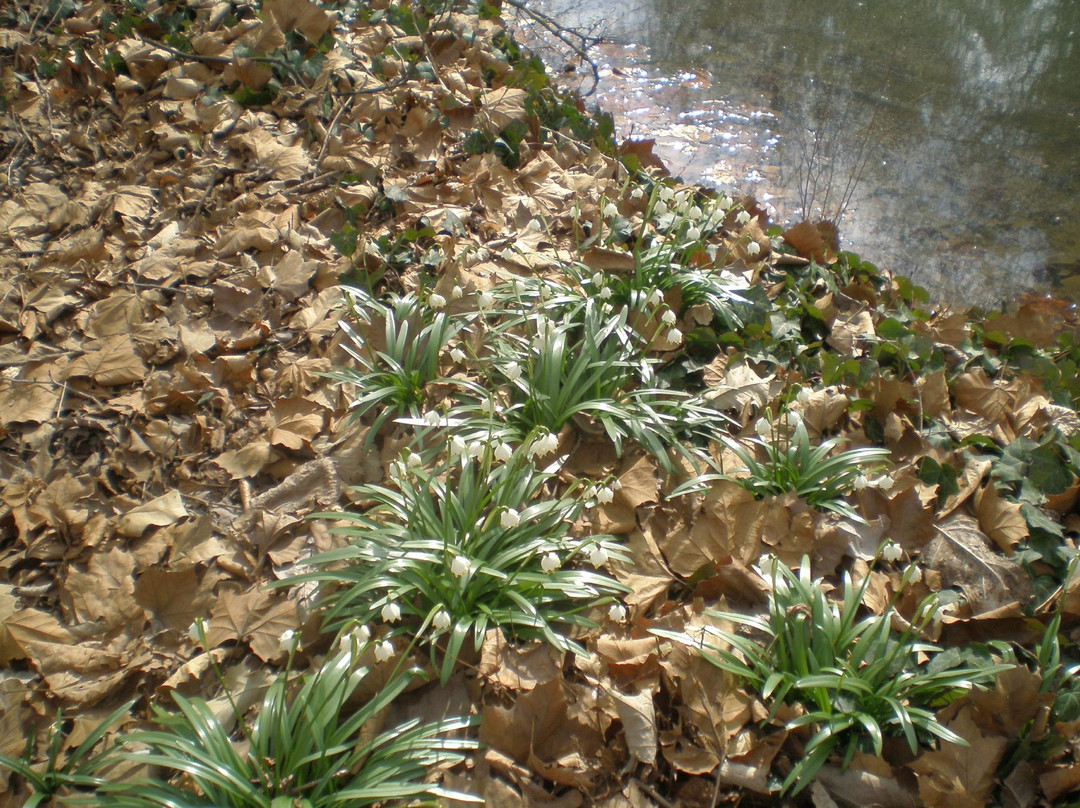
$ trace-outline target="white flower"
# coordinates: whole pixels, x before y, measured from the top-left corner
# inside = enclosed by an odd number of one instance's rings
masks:
[[[492,415],[494,411],[495,407],[494,403],[492,399],[485,399],[481,401],[479,406],[482,413],[486,415]]]
[[[447,301],[445,297],[437,293],[432,293],[428,299],[429,306],[435,309],[442,309],[446,307]]]
[[[545,554],[541,560],[541,570],[546,573],[551,573],[560,567],[561,561],[557,553],[552,551]]]
[[[935,626],[941,623],[946,613],[947,607],[939,604],[934,610],[931,616],[931,618]]]
[[[438,412],[433,410],[426,413],[424,417],[425,424],[430,427],[437,427],[443,424],[443,418],[440,416]]]
[[[359,648],[368,642],[371,638],[371,631],[366,624],[355,627],[349,632],[341,636],[338,643],[339,648],[343,651],[350,650],[354,647]]]
[[[810,402],[812,395],[810,388],[806,387],[802,387],[797,394],[796,399],[800,404],[805,405]]]
[[[533,217],[529,222],[526,227],[527,230],[534,232],[540,232],[542,229],[542,224],[539,219]]]
[[[787,420],[789,427],[796,428],[802,424],[803,420],[801,414],[797,411],[789,411],[787,414]]]
[[[500,255],[504,260],[509,261],[513,260],[515,256],[514,250],[510,246],[506,246],[501,252]]]
[[[505,376],[512,382],[520,379],[522,373],[520,365],[516,361],[512,361],[507,364],[504,370]]]
[[[450,357],[454,362],[458,363],[462,363],[466,360],[466,355],[464,351],[459,347],[454,347],[450,352]]]
[[[648,299],[648,303],[653,306],[656,306],[663,302],[664,298],[663,292],[658,288],[654,288]]]
[[[668,205],[663,201],[661,201],[656,203],[653,210],[656,216],[662,216],[668,213],[669,211]]]
[[[451,618],[448,612],[444,609],[440,609],[434,616],[432,620],[432,625],[438,630],[446,630],[451,624]]]
[[[598,503],[603,504],[611,503],[614,498],[614,492],[612,488],[607,486],[605,486],[598,489],[596,493],[596,498]]]
[[[189,638],[193,643],[200,644],[202,640],[204,619],[200,617],[195,619],[190,626],[187,633]]]
[[[411,469],[422,466],[423,460],[421,456],[417,453],[410,451],[406,458],[406,466]]]
[[[451,291],[451,298],[455,300],[462,298],[464,294],[463,288],[459,285],[454,285]]]
[[[660,190],[658,195],[660,199],[664,202],[669,202],[674,198],[675,194],[672,188],[668,186],[663,186]]]
[[[494,451],[494,458],[502,462],[506,462],[510,460],[513,455],[513,450],[510,445],[504,442],[500,442],[496,447]]]
[[[630,191],[630,198],[633,200],[639,200],[645,195],[643,190],[639,185]]]
[[[667,309],[662,315],[661,319],[664,324],[669,325],[674,325],[677,321],[677,316],[675,312],[671,309]]]
[[[904,570],[903,577],[911,584],[922,582],[923,577],[921,569],[913,563]]]
[[[470,571],[472,567],[471,562],[465,557],[460,555],[455,557],[451,564],[451,571],[453,575],[460,577],[467,575]]]
[[[748,255],[753,256],[760,254],[761,248],[757,241],[750,241],[747,245],[746,250]]]
[[[618,623],[626,622],[628,615],[626,607],[620,603],[613,603],[609,608],[608,613],[608,617],[610,621]]]
[[[681,190],[675,194],[674,199],[676,205],[683,205],[689,201],[689,191],[685,190]]]
[[[618,208],[613,202],[609,202],[603,209],[603,216],[606,218],[611,218],[618,215]]]
[[[698,220],[702,218],[704,214],[700,207],[695,205],[690,208],[687,212],[687,218],[691,220]]]
[[[406,467],[399,461],[396,460],[389,463],[388,473],[391,479],[403,480],[406,474]]]
[[[702,232],[697,226],[692,226],[687,229],[686,236],[690,241],[697,241],[701,238]]]
[[[741,210],[736,216],[736,221],[740,224],[745,224],[749,222],[751,218],[751,216],[749,212],[745,210]]]
[[[514,281],[514,286],[515,294],[519,296],[523,296],[526,292],[528,287],[524,281],[519,279]]]
[[[451,440],[451,448],[454,453],[459,454],[465,454],[467,450],[467,444],[462,437],[455,435]]]
[[[467,445],[467,452],[470,457],[475,459],[481,457],[484,451],[484,443],[479,440],[475,440]]]
[[[766,441],[771,436],[772,428],[770,421],[764,416],[761,416],[755,423],[754,428],[759,437]]]
[[[401,611],[400,607],[396,602],[391,600],[384,605],[381,610],[381,616],[383,620],[389,623],[395,622],[401,619]]]
[[[393,643],[389,640],[385,640],[374,647],[374,654],[376,661],[380,663],[389,660],[394,654],[394,648]]]
[[[598,545],[591,550],[589,557],[590,563],[597,568],[604,566],[609,560],[608,554],[602,546]]]
[[[533,445],[534,454],[541,457],[545,456],[554,452],[558,449],[559,441],[557,435],[549,432],[542,437],[535,441]]]
[[[613,491],[618,491],[622,489],[623,485],[620,479],[616,479],[612,482],[611,487]]]
[[[863,474],[859,474],[853,482],[853,488],[857,491],[864,491],[869,485],[869,481]]]
[[[889,541],[885,544],[881,551],[881,555],[884,560],[891,563],[900,559],[903,554],[902,548],[894,542]]]
[[[732,202],[731,198],[725,195],[721,194],[716,202],[721,210],[727,210],[732,206]]]
[[[683,334],[678,328],[673,328],[667,333],[666,338],[667,342],[677,344],[682,342]]]
[[[500,525],[505,529],[511,529],[520,525],[520,516],[518,511],[513,508],[507,508],[500,516]]]
[[[892,489],[895,484],[894,479],[888,474],[884,474],[872,483],[873,485],[883,492],[886,492]]]
[[[478,304],[481,309],[485,309],[491,307],[494,303],[494,296],[489,291],[485,290],[478,294]]]
[[[603,274],[597,270],[591,278],[591,283],[598,286],[603,284]]]
[[[606,300],[611,298],[612,294],[611,289],[607,287],[605,287],[600,291],[599,296],[600,298]]]
[[[279,651],[289,653],[295,650],[299,644],[299,636],[296,631],[287,628],[279,637],[278,643],[279,647]]]

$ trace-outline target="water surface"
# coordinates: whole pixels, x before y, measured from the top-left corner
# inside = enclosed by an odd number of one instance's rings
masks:
[[[935,296],[960,304],[992,305],[1031,289],[1080,298],[1080,180],[1080,2],[1071,0],[804,0],[543,0],[537,5],[568,25],[600,29],[608,42],[595,50],[602,65],[601,105],[615,112],[621,135],[656,136],[672,171],[685,179],[750,192],[771,203],[780,222],[811,216],[839,217],[844,246],[929,288]]]

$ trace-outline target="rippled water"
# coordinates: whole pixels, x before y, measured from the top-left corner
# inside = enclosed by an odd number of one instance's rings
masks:
[[[656,138],[672,171],[687,179],[750,192],[774,206],[779,222],[839,214],[844,247],[910,277],[947,301],[988,306],[1032,288],[1080,299],[1080,27],[1080,3],[1073,0],[910,0],[901,4],[875,0],[630,0],[543,0],[539,5],[565,24],[602,30],[606,42],[593,51],[603,66],[599,102],[615,113],[621,134]]]

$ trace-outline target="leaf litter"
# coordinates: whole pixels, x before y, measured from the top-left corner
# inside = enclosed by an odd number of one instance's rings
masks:
[[[303,516],[349,501],[349,485],[382,479],[397,449],[389,440],[376,455],[327,371],[347,361],[337,324],[346,312],[340,281],[415,291],[433,273],[435,292],[478,291],[528,273],[550,274],[578,256],[581,236],[601,229],[607,200],[640,227],[645,205],[626,198],[632,165],[663,169],[647,143],[624,143],[617,155],[565,130],[553,138],[524,85],[529,62],[513,61],[502,21],[450,10],[419,26],[414,12],[354,18],[305,0],[271,0],[261,6],[207,2],[159,6],[158,16],[123,26],[109,3],[16,7],[0,16],[0,81],[6,114],[0,126],[0,620],[0,752],[16,757],[61,709],[74,719],[70,746],[126,698],[204,694],[220,714],[256,703],[284,656],[278,640],[285,630],[301,630],[313,665],[321,654],[317,632],[306,623],[310,593],[266,588],[338,540]],[[932,418],[957,442],[1011,444],[1077,434],[1076,393],[1037,360],[1036,348],[1074,345],[1078,326],[1072,308],[1033,298],[1003,316],[920,311],[910,289],[881,272],[882,285],[848,277],[839,289],[820,279],[803,288],[801,339],[826,344],[840,370],[803,407],[811,435],[839,434],[864,443],[870,432],[894,452],[895,486],[857,495],[868,524],[839,523],[786,500],[757,499],[729,480],[698,498],[667,498],[672,486],[652,457],[578,448],[567,465],[590,477],[615,473],[623,488],[591,517],[599,530],[623,536],[634,562],[613,567],[630,590],[626,624],[608,622],[586,639],[591,657],[564,657],[545,645],[514,644],[492,631],[462,686],[487,746],[466,769],[442,773],[446,784],[506,805],[635,806],[767,800],[802,743],[733,679],[686,649],[661,643],[648,629],[691,630],[716,605],[761,609],[769,584],[751,568],[764,550],[794,563],[808,553],[822,575],[865,562],[885,537],[924,567],[922,590],[957,589],[965,600],[941,625],[943,640],[976,636],[1031,644],[1031,617],[1059,607],[1073,627],[1080,612],[1077,584],[1035,591],[1024,564],[1045,578],[1049,565],[1031,554],[1048,535],[1075,549],[1077,481],[1069,461],[1015,452],[1048,483],[1034,492],[976,452],[948,452],[926,435]],[[1075,719],[1052,727],[1040,674],[1020,669],[948,708],[947,724],[972,746],[944,745],[909,759],[857,755],[848,770],[827,766],[814,793],[816,804],[1045,805],[1079,786]],[[780,254],[757,216],[727,222],[716,239],[733,273],[768,293],[776,351],[793,308],[785,303],[796,270],[822,247],[802,225],[782,235],[798,254]],[[708,399],[747,425],[801,379],[797,364],[765,360],[748,338],[740,350],[719,351],[703,370]],[[597,245],[580,257],[591,268],[618,274],[634,267],[628,252]],[[898,594],[899,576],[876,573],[863,604],[875,613]],[[1056,733],[1068,742],[1049,755],[1001,760]],[[20,785],[0,771],[1,805],[21,804]],[[208,649],[196,648],[186,632],[195,618],[206,618]],[[889,372],[852,382],[871,355]],[[915,366],[924,349],[946,366]],[[229,693],[208,672],[220,664]],[[677,359],[679,344],[658,343]]]

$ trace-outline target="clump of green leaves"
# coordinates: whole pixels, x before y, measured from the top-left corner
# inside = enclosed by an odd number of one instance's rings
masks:
[[[343,320],[341,326],[346,336],[343,347],[357,363],[358,368],[340,368],[327,375],[354,388],[356,395],[351,404],[354,418],[359,418],[371,411],[376,411],[370,434],[374,437],[388,420],[405,415],[416,417],[422,412],[427,386],[441,379],[439,373],[443,352],[450,341],[461,329],[463,324],[445,312],[424,304],[413,294],[394,296],[385,302],[377,300],[364,291],[356,288],[345,288],[351,310],[354,320],[367,324],[382,322],[381,344],[374,339],[367,339],[349,320]],[[381,336],[372,330],[372,337]]]
[[[882,469],[890,454],[888,449],[881,447],[862,447],[834,453],[835,448],[844,442],[843,438],[833,437],[813,447],[804,422],[795,412],[789,412],[787,419],[791,434],[773,434],[778,430],[765,418],[760,419],[756,426],[758,436],[749,440],[763,450],[766,459],[760,460],[741,442],[726,435],[721,438],[743,464],[743,468],[732,474],[723,472],[700,475],[676,489],[675,495],[700,490],[709,483],[718,480],[731,480],[759,498],[792,494],[804,500],[812,507],[836,513],[855,521],[865,521],[844,498],[853,490],[868,484],[866,475]]]
[[[760,617],[728,612],[708,612],[709,616],[750,628],[750,636],[707,627],[701,639],[684,634],[655,630],[658,634],[696,648],[704,658],[754,688],[770,709],[770,720],[783,704],[800,704],[806,712],[786,724],[790,730],[808,726],[813,734],[781,788],[802,790],[832,754],[842,754],[846,766],[857,750],[881,754],[885,735],[903,736],[912,752],[935,737],[946,742],[967,745],[963,739],[937,721],[934,711],[967,691],[993,681],[1009,665],[997,664],[988,655],[974,664],[961,665],[961,658],[919,638],[939,613],[935,599],[926,599],[903,632],[892,628],[896,609],[891,603],[882,614],[860,617],[862,599],[870,579],[868,575],[857,585],[845,573],[841,603],[830,602],[820,579],[811,579],[809,559],[804,557],[797,573],[773,557],[763,572],[773,583],[766,614]]]
[[[49,726],[43,761],[38,759],[35,734],[29,734],[23,756],[16,759],[0,753],[0,764],[25,781],[30,793],[24,805],[29,808],[54,800],[63,803],[86,802],[90,800],[89,791],[105,785],[104,773],[117,759],[117,746],[106,743],[101,749],[96,749],[106,734],[131,709],[131,702],[119,707],[98,724],[76,748],[64,755],[63,749],[67,734],[64,715],[60,714]]]
[[[424,724],[418,719],[372,733],[376,719],[419,673],[415,671],[390,678],[371,698],[357,705],[356,693],[369,671],[351,648],[338,653],[313,673],[290,679],[284,672],[272,682],[253,721],[248,726],[237,709],[233,717],[240,727],[239,734],[230,729],[233,721],[219,718],[207,702],[173,693],[178,713],[155,708],[156,729],[133,733],[126,737],[127,759],[175,772],[177,779],[121,783],[105,789],[109,804],[131,808],[190,806],[229,806],[233,808],[316,808],[345,805],[360,806],[434,796],[440,790],[425,779],[430,766],[462,760],[461,751],[475,747],[475,742],[451,734],[468,726],[468,720],[452,718]]]
[[[417,453],[408,454],[392,468],[396,486],[364,485],[356,492],[372,505],[366,511],[324,515],[348,522],[336,531],[350,538],[348,546],[314,557],[317,571],[286,582],[317,581],[328,630],[345,629],[356,624],[385,623],[390,634],[409,633],[425,636],[446,680],[469,637],[478,651],[486,631],[497,626],[513,636],[542,638],[559,648],[585,653],[567,634],[573,629],[595,625],[581,612],[624,592],[625,588],[600,569],[611,558],[622,558],[620,547],[607,536],[571,537],[570,528],[584,506],[580,498],[552,494],[552,474],[537,471],[532,460],[534,438],[516,449],[497,441],[467,445],[459,439],[437,465],[429,469]]]

